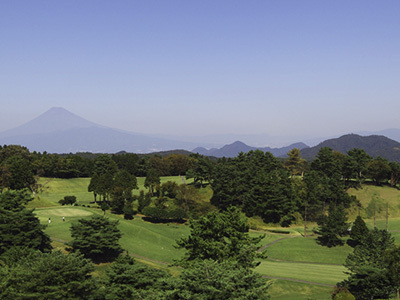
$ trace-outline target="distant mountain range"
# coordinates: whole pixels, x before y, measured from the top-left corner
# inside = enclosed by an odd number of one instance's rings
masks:
[[[336,138],[327,140],[313,147],[305,148],[300,151],[302,157],[306,159],[311,159],[315,157],[320,149],[324,147],[329,147],[339,152],[344,153],[355,148],[363,149],[367,153],[373,157],[380,156],[389,160],[389,161],[393,161],[400,162],[400,143],[396,141],[381,135],[375,135],[363,136],[355,134],[349,134]]]
[[[129,132],[102,126],[84,119],[62,108],[51,108],[51,109],[34,119],[16,128],[0,133],[0,144],[16,144],[25,146],[32,151],[46,151],[50,153],[70,153],[82,152],[105,153],[115,153],[120,151],[124,151],[138,153],[146,153],[176,149],[193,149],[199,144],[152,137],[141,134]]]
[[[263,147],[252,147],[247,145],[239,141],[237,141],[231,144],[226,145],[219,149],[213,148],[208,150],[203,147],[196,148],[191,152],[197,153],[208,156],[221,157],[235,157],[241,152],[247,153],[252,150],[260,150],[264,152],[268,152],[272,153],[275,157],[285,156],[288,152],[294,148],[303,149],[309,147],[303,143],[296,143],[286,147],[277,148]]]
[[[72,153],[81,152],[104,153],[116,153],[122,151],[136,153],[150,153],[175,150],[180,149],[209,156],[220,157],[235,157],[239,153],[257,149],[270,152],[275,156],[280,157],[286,156],[287,152],[294,148],[300,149],[303,157],[309,159],[314,157],[322,147],[330,147],[335,150],[345,153],[354,148],[361,148],[373,157],[381,156],[392,161],[400,161],[400,129],[389,129],[380,131],[379,135],[370,133],[366,136],[355,134],[345,135],[341,137],[328,139],[313,147],[308,146],[303,142],[292,143],[288,146],[278,148],[249,146],[240,141],[225,145],[221,144],[215,147],[215,141],[208,143],[203,139],[195,143],[195,137],[186,137],[185,141],[172,138],[157,137],[110,128],[91,122],[72,113],[62,108],[53,108],[34,119],[21,126],[0,133],[0,145],[15,144],[25,146],[31,151],[46,151],[50,153]],[[259,142],[259,144],[269,144],[268,136],[263,136],[264,143]]]

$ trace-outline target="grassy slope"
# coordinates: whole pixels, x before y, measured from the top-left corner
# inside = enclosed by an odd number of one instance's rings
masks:
[[[316,237],[295,237],[279,241],[268,248],[268,257],[270,258],[289,261],[296,261],[317,263],[336,264],[343,264],[347,256],[352,250],[352,248],[346,245],[339,247],[328,248],[319,245],[315,242]]]
[[[310,299],[327,300],[331,300],[331,296],[332,288],[330,287],[312,285],[308,284],[282,280],[273,279],[268,282],[272,284],[269,289],[269,292],[271,296],[271,300],[306,300]]]
[[[296,263],[288,263],[268,261],[263,261],[255,270],[263,275],[275,277],[296,279],[301,280],[318,283],[334,285],[345,278],[344,274],[345,268],[341,265],[332,265],[310,264],[298,262]]]
[[[119,222],[119,228],[123,234],[123,236],[120,241],[122,247],[130,253],[161,261],[170,262],[181,256],[182,251],[174,248],[175,241],[189,232],[188,226],[184,225],[171,225],[155,224],[144,222],[141,218],[137,217],[133,220],[125,220],[119,216],[107,213],[106,216],[112,219],[117,219]],[[47,225],[46,231],[51,237],[57,241],[70,241],[71,239],[69,227],[71,223],[76,221],[81,218],[95,214],[104,214],[99,209],[78,207],[61,207],[57,208],[39,208],[34,211],[42,223]],[[51,218],[51,223],[48,225],[48,218]],[[61,221],[63,216],[65,217],[65,222]]]
[[[77,203],[87,205],[94,201],[93,193],[87,191],[90,182],[90,178],[59,179],[57,178],[40,178],[38,183],[41,185],[40,191],[35,198],[35,200],[29,203],[28,207],[33,208],[41,207],[58,206],[58,201],[64,198],[64,196],[73,195],[77,197]],[[133,195],[138,195],[141,190],[147,190],[144,186],[145,177],[142,177],[137,178],[138,189],[133,190]],[[171,176],[169,177],[161,177],[161,183],[172,181],[182,185],[182,178],[178,176]],[[184,180],[188,183],[193,181],[191,178],[190,180]]]
[[[290,238],[288,234],[267,233],[261,244],[262,245],[278,240],[275,244],[268,247],[267,252],[269,259],[262,261],[257,271],[266,276],[284,277],[328,284],[333,284],[345,278],[344,269],[341,265],[328,265],[308,263],[303,262],[342,264],[351,249],[347,246],[332,248],[321,247],[315,243],[315,237],[302,238],[297,232],[303,233],[301,228],[282,229],[298,236]],[[48,224],[47,220],[50,216],[52,221],[46,230],[55,241],[56,246],[61,247],[56,240],[66,241],[70,240],[69,226],[71,222],[94,213],[103,213],[98,209],[83,207],[59,207],[57,201],[67,195],[76,195],[80,204],[89,204],[93,199],[92,193],[87,193],[87,186],[90,180],[83,178],[66,180],[42,178],[41,182],[44,186],[43,190],[29,206],[37,208],[36,213],[44,224]],[[182,255],[183,251],[174,248],[175,241],[189,232],[188,225],[174,225],[152,224],[143,221],[138,217],[131,221],[124,220],[121,216],[112,215],[107,212],[108,217],[117,219],[121,222],[119,226],[123,234],[120,245],[130,253],[160,261],[171,262]],[[359,190],[350,190],[349,193],[357,195],[362,204],[364,216],[369,216],[371,204],[375,201],[377,205],[388,202],[390,216],[389,229],[400,242],[400,191],[386,187],[367,186]],[[310,284],[273,279],[271,289],[272,299],[329,299],[332,288]],[[385,217],[381,209],[376,222],[377,228],[385,228],[386,224]],[[181,184],[181,177],[162,178],[163,182],[171,180]],[[139,188],[143,189],[144,178],[138,178]],[[373,219],[368,219],[367,223],[371,228],[373,225]],[[205,195],[211,195],[209,190],[204,190]],[[253,231],[250,235],[257,235],[261,233]],[[66,222],[62,222],[62,216],[66,217]],[[271,259],[276,259],[284,261],[275,261]],[[352,216],[356,215],[353,210]]]
[[[372,219],[374,214],[374,204],[376,209],[376,219],[386,219],[386,203],[388,203],[389,213],[390,218],[400,218],[400,191],[395,188],[391,188],[387,186],[380,186],[370,185],[364,184],[361,189],[349,189],[348,193],[356,196],[361,203],[362,207],[360,212],[362,217],[368,219]],[[351,215],[353,220],[358,215],[358,211],[354,210]]]

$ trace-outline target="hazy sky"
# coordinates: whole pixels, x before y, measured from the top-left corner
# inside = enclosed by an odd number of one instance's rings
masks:
[[[54,106],[62,107],[91,121],[104,125],[136,132],[151,133],[204,135],[212,133],[269,134],[273,135],[324,136],[368,130],[373,131],[389,128],[400,128],[400,1],[337,0],[333,1],[285,1],[185,0],[133,1],[68,0],[62,1],[0,0],[0,132],[25,123]]]

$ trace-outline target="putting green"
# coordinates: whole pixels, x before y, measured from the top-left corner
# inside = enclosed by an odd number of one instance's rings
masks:
[[[83,217],[92,215],[93,213],[85,209],[70,207],[66,207],[64,208],[55,208],[39,209],[35,210],[35,214],[39,217]]]

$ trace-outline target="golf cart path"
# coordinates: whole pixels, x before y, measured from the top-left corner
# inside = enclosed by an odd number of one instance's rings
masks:
[[[258,249],[257,252],[261,252],[268,247],[282,240],[283,240],[296,237],[295,235],[290,235],[292,236],[285,237],[275,240],[274,241],[267,244]]]

